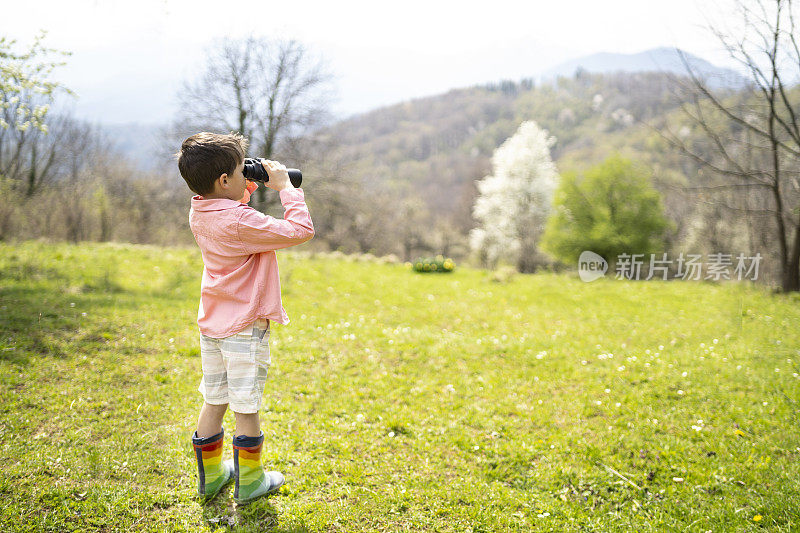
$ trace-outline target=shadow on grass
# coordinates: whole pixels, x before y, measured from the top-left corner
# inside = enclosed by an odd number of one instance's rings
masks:
[[[309,533],[308,528],[301,526],[281,526],[277,510],[272,504],[270,500],[279,494],[271,494],[257,499],[245,505],[234,504],[233,497],[233,482],[218,494],[212,501],[205,504],[203,510],[203,517],[205,522],[212,526],[223,527],[231,531],[244,532],[297,533]]]
[[[40,330],[33,329],[23,333],[24,337],[20,338],[18,331],[15,337],[16,341],[13,346],[4,346],[0,352],[0,360],[9,362],[18,365],[27,365],[31,356],[38,357],[42,356],[56,358],[64,358],[68,355],[61,348],[58,343],[53,340],[51,335]],[[0,333],[7,336],[11,333],[7,328],[1,328]]]
[[[116,309],[135,309],[138,305],[133,298],[109,302],[107,294],[100,292],[75,295],[44,287],[18,285],[0,289],[0,343],[0,360],[21,364],[27,363],[30,357],[43,357],[62,358],[68,355],[64,350],[65,345],[78,343],[89,345],[106,341],[113,332],[104,331],[111,327],[108,323],[95,327],[104,329],[76,335],[79,327],[87,327],[86,320],[81,324],[79,310],[87,309],[89,313],[104,316]]]

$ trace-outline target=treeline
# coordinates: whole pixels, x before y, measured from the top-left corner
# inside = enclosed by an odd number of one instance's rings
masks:
[[[41,238],[77,242],[88,240],[142,243],[165,243],[185,242],[183,231],[185,214],[178,213],[185,205],[185,195],[175,188],[167,186],[162,176],[156,173],[142,174],[135,165],[119,152],[100,127],[67,115],[51,115],[48,120],[46,132],[32,126],[19,131],[10,128],[0,131],[0,160],[3,164],[0,174],[0,240],[20,240]]]
[[[669,247],[711,251],[730,248],[747,253],[769,244],[769,229],[734,210],[711,204],[705,198],[689,194],[682,186],[710,183],[714,178],[683,156],[643,122],[656,116],[679,122],[678,102],[670,100],[669,78],[656,72],[562,78],[554,85],[535,87],[517,85],[517,91],[475,87],[380,109],[333,126],[305,139],[295,138],[276,147],[273,157],[304,169],[306,195],[317,229],[314,248],[352,253],[395,254],[404,260],[440,252],[461,262],[474,260],[467,235],[476,226],[472,211],[477,193],[475,182],[490,173],[490,156],[526,117],[535,118],[558,139],[551,152],[560,171],[587,169],[615,150],[654,168],[654,185],[663,196],[666,214],[677,226],[668,239]],[[100,127],[68,116],[50,115],[47,132],[36,130],[0,136],[0,162],[4,163],[0,215],[1,239],[109,240],[166,245],[193,245],[186,217],[191,193],[182,181],[169,154],[178,148],[180,135],[164,134],[158,169],[142,172]],[[275,195],[267,195],[263,211],[280,217],[282,211]],[[701,147],[699,134],[691,128],[686,137]]]
[[[163,131],[155,169],[143,172],[123,156],[101,129],[73,118],[49,114],[46,107],[67,91],[45,76],[55,65],[39,42],[28,52],[16,53],[2,40],[3,128],[0,132],[0,239],[48,238],[75,240],[119,240],[167,245],[194,244],[187,220],[190,195],[170,156],[186,136],[202,129],[244,132],[251,140],[251,153],[304,169],[304,188],[318,235],[308,246],[348,253],[394,254],[405,260],[437,254],[481,264],[470,244],[469,235],[475,228],[476,183],[492,173],[491,156],[525,121],[533,121],[555,138],[549,152],[559,172],[581,175],[616,153],[647,168],[671,229],[664,238],[665,252],[763,254],[761,280],[789,287],[800,244],[798,169],[800,138],[796,109],[800,108],[800,91],[796,85],[781,85],[765,103],[769,88],[757,83],[739,90],[710,90],[695,79],[657,72],[590,74],[583,70],[540,86],[527,79],[454,90],[438,96],[411,100],[331,124],[326,116],[329,75],[302,45],[293,42],[249,38],[211,45],[206,69],[183,87],[181,109]],[[261,187],[249,205],[276,216],[283,214],[276,195]],[[776,39],[787,39],[786,30],[780,30]]]

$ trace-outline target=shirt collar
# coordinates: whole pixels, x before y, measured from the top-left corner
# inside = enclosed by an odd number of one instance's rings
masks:
[[[196,211],[212,211],[229,209],[239,207],[245,205],[240,202],[224,198],[218,199],[205,199],[200,195],[196,195],[191,198],[191,207]]]

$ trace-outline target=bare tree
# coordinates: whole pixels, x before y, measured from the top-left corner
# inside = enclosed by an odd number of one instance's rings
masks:
[[[699,192],[713,193],[710,200],[748,217],[766,215],[772,219],[781,275],[781,288],[786,292],[800,290],[800,185],[798,181],[798,161],[800,157],[800,120],[797,109],[800,103],[797,88],[791,88],[800,73],[800,49],[796,32],[794,7],[791,0],[737,0],[736,6],[744,25],[744,31],[732,32],[711,26],[710,30],[717,36],[730,56],[745,67],[750,76],[748,86],[739,92],[726,94],[711,90],[708,81],[694,71],[682,52],[681,56],[691,82],[681,87],[689,94],[682,110],[705,140],[702,146],[686,142],[687,135],[679,135],[666,128],[663,134],[666,139],[703,168],[709,169],[718,179],[713,183],[693,184],[691,188]],[[738,205],[732,205],[723,198],[732,196],[740,200]],[[770,200],[765,206],[763,198]]]
[[[328,119],[327,108],[331,95],[329,83],[332,79],[323,60],[314,58],[304,45],[294,40],[276,40],[252,37],[242,39],[217,41],[210,47],[205,72],[198,80],[186,83],[179,97],[181,108],[179,120],[183,134],[189,134],[199,129],[208,129],[239,132],[250,139],[250,148],[256,156],[271,158],[282,143],[291,143]],[[263,210],[266,206],[265,188],[259,188],[254,195],[257,207]]]

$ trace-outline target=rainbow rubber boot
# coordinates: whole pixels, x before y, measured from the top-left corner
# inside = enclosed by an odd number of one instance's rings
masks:
[[[284,477],[280,472],[274,471],[265,472],[261,463],[261,454],[264,437],[263,430],[258,437],[250,437],[242,435],[238,435],[233,439],[234,469],[236,480],[234,495],[234,501],[238,504],[245,504],[259,497],[277,490],[284,482]]]
[[[217,435],[198,439],[196,430],[192,437],[192,441],[198,468],[198,495],[205,500],[213,498],[233,477],[234,472],[233,461],[222,461],[224,427]]]

